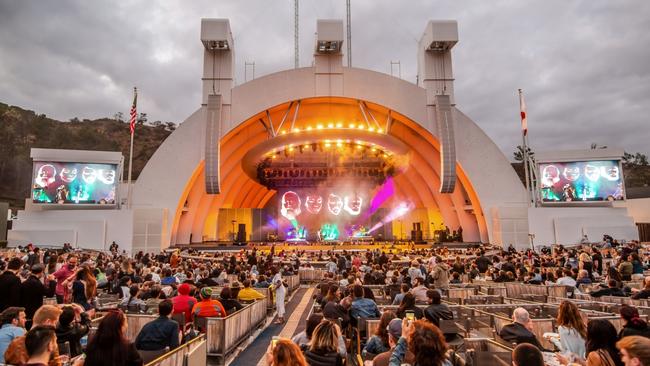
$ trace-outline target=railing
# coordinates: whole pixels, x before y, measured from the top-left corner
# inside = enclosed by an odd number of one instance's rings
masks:
[[[252,334],[255,329],[266,319],[266,303],[261,301],[257,301],[232,314],[224,318],[207,318],[206,326],[207,346],[207,354],[211,356],[218,356],[223,363],[227,355]]]
[[[205,335],[201,335],[193,339],[166,353],[145,365],[146,366],[205,366],[207,362],[206,352],[207,346]]]
[[[160,316],[158,315],[138,314],[130,313],[126,313],[125,315],[127,319],[127,326],[126,339],[134,341],[139,333],[146,324],[154,320]]]
[[[320,281],[324,276],[324,274],[328,272],[324,269],[304,268],[300,268],[298,271],[300,281],[308,283]]]

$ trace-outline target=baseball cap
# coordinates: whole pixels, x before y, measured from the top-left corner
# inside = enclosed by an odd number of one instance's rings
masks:
[[[399,339],[402,334],[402,319],[398,318],[393,318],[389,323],[387,327],[387,329],[388,333],[392,335],[395,339]]]
[[[208,287],[205,287],[201,289],[200,294],[202,298],[211,298],[212,294],[212,288]]]

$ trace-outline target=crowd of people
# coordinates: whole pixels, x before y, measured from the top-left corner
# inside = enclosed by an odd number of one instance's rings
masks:
[[[83,353],[85,359],[76,359],[77,364],[96,365],[138,365],[143,363],[142,352],[172,349],[202,330],[196,318],[224,317],[265,296],[255,289],[269,288],[277,302],[277,323],[284,323],[284,306],[287,287],[282,278],[319,263],[327,273],[317,286],[316,311],[307,321],[306,330],[291,340],[278,339],[268,348],[267,361],[274,365],[321,365],[342,364],[349,359],[350,330],[363,330],[359,323],[365,319],[380,319],[377,333],[364,336],[362,358],[375,365],[448,365],[454,363],[454,351],[449,345],[455,335],[445,330],[444,322],[453,319],[453,313],[444,302],[446,288],[475,280],[565,285],[590,294],[594,297],[609,295],[641,299],[650,297],[650,277],[646,278],[644,287],[638,291],[626,285],[626,281],[642,280],[650,261],[650,257],[637,242],[622,244],[609,242],[605,245],[584,245],[574,248],[558,246],[537,252],[485,247],[459,250],[443,248],[427,249],[320,252],[243,250],[206,255],[190,250],[128,255],[112,244],[110,252],[74,251],[68,246],[62,250],[46,250],[33,246],[8,250],[0,254],[0,306],[2,325],[0,332],[0,362],[22,364],[46,357],[53,366]],[[624,305],[619,312],[625,327],[618,334],[610,322],[600,319],[585,321],[574,302],[561,303],[557,319],[558,335],[551,339],[562,363],[632,365],[626,359],[650,365],[647,354],[650,329],[634,307]],[[519,308],[513,312],[513,322],[501,330],[499,338],[518,345],[513,354],[514,364],[535,364],[531,355],[546,351],[531,330],[531,317],[525,309]],[[126,339],[127,319],[124,312],[159,314],[157,319],[145,325],[135,339]],[[368,285],[381,285],[397,309],[381,312]],[[117,298],[115,309],[103,309],[103,298]],[[90,338],[91,322],[101,311],[102,317]],[[52,296],[56,301],[44,305],[44,299]],[[40,341],[27,341],[35,337]]]

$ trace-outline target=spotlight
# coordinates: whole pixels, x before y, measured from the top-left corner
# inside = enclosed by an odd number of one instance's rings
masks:
[[[352,128],[350,129],[355,128],[355,124],[354,123],[350,123],[349,126],[349,128]]]
[[[285,135],[287,133],[285,132],[287,131],[284,130],[280,131],[281,136],[282,135]]]
[[[332,145],[328,142],[326,142],[324,145],[325,148],[328,148]]]
[[[334,126],[334,124],[333,123],[329,123],[328,126],[328,128],[333,128]]]
[[[358,129],[363,130],[365,127],[361,124],[359,124],[358,127]]]
[[[320,129],[318,130],[323,129],[323,125],[319,124],[317,125],[317,129]]]
[[[374,127],[369,127],[369,129],[367,129],[371,132],[374,132],[375,131]]]
[[[296,128],[293,129],[293,132],[296,133],[300,132],[300,129],[296,127]]]
[[[336,124],[337,129],[338,128],[342,128],[343,127],[343,123],[340,122]]]
[[[377,131],[379,133],[383,133],[383,131],[380,127]]]

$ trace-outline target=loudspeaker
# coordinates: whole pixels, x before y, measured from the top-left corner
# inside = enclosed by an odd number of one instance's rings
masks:
[[[411,230],[416,231],[420,231],[421,229],[421,223],[419,222],[414,222],[413,225],[413,229]]]
[[[242,243],[247,241],[246,238],[246,225],[244,224],[239,224],[238,226],[238,230],[236,238],[236,242]]]

